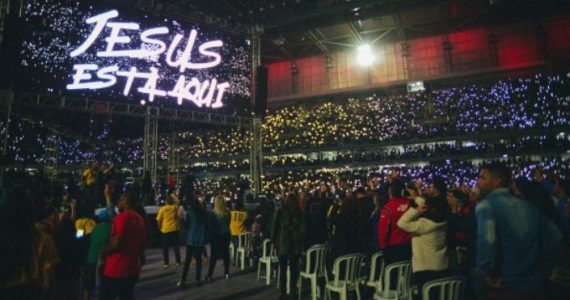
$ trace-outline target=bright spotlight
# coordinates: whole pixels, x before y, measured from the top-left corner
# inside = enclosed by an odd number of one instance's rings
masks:
[[[369,44],[365,44],[358,47],[357,57],[357,61],[360,65],[364,66],[368,66],[372,64],[373,63],[375,58],[373,52],[372,54],[372,49]]]

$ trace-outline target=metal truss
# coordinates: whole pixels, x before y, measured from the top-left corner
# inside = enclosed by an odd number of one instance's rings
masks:
[[[8,120],[12,106],[29,107],[44,109],[55,109],[76,112],[81,112],[109,114],[130,117],[145,117],[145,122],[143,148],[144,152],[143,163],[144,170],[149,172],[153,181],[156,182],[158,165],[158,150],[159,136],[158,132],[159,120],[167,120],[181,122],[196,123],[246,128],[251,131],[253,127],[253,118],[205,112],[186,110],[177,108],[146,106],[138,104],[101,101],[84,98],[70,97],[59,95],[47,95],[31,93],[16,93],[6,90],[0,90],[0,102],[5,102],[8,106]],[[56,166],[46,165],[46,169],[55,169]],[[5,133],[4,141],[5,145],[7,141],[7,133]],[[50,153],[46,153],[46,157],[52,157]]]
[[[251,191],[254,195],[261,194],[263,186],[262,182],[263,166],[263,149],[262,127],[261,129],[262,122],[260,118],[255,118],[253,128],[250,133],[251,138],[250,141],[251,146],[250,151],[250,167]]]
[[[6,111],[4,129],[3,139],[2,144],[2,156],[7,154],[8,145],[9,131],[11,118],[14,95],[12,92],[0,90],[0,111],[3,111],[5,109],[1,106],[5,105]]]
[[[49,134],[46,138],[45,154],[44,167],[44,173],[47,177],[51,179],[55,179],[57,174],[58,161],[59,151],[59,136],[55,134]]]
[[[141,10],[146,11],[156,16],[167,17],[193,24],[201,24],[211,26],[223,31],[226,33],[236,35],[246,35],[251,27],[237,22],[232,22],[224,18],[209,14],[204,14],[201,10],[196,11],[189,9],[183,9],[185,3],[190,1],[157,1],[139,0],[135,1],[131,0],[107,0],[107,2],[118,3],[128,7],[134,7]]]
[[[4,91],[0,90],[0,110],[2,113],[4,109],[3,107],[5,103],[6,107],[6,112],[4,124],[4,133],[2,139],[2,151],[0,155],[0,187],[1,189],[4,182],[5,167],[2,164],[6,157],[8,150],[8,144],[10,124],[11,119],[12,107],[13,99],[14,95],[12,92]]]
[[[47,95],[31,93],[16,93],[14,97],[13,105],[41,108],[48,108],[81,112],[94,112],[135,117],[146,117],[148,108],[152,107],[156,118],[162,120],[167,120],[217,125],[232,126],[251,128],[252,122],[252,118],[231,115],[196,111],[177,108],[146,106],[138,104],[104,101],[58,95]]]
[[[262,121],[261,116],[256,116],[253,120],[250,132],[250,186],[251,192],[255,195],[262,193],[263,183],[262,185],[263,163],[263,150]],[[257,82],[257,67],[261,65],[261,34],[263,30],[262,28],[258,27],[252,30],[252,82]],[[256,84],[252,84],[252,98],[254,106],[257,100],[258,101],[257,97]]]
[[[169,141],[169,148],[168,161],[167,165],[168,167],[169,173],[174,171],[176,175],[176,181],[179,182],[179,173],[178,169],[179,157],[179,150],[177,144],[177,142],[176,133],[172,133],[172,135]]]
[[[150,172],[152,182],[155,183],[157,179],[158,150],[158,143],[159,139],[158,132],[158,125],[157,110],[151,107],[147,107],[147,113],[145,117],[144,139],[143,146],[143,168],[145,172]]]

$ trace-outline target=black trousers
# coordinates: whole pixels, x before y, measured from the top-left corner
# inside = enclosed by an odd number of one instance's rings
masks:
[[[121,300],[130,300],[134,299],[134,288],[135,284],[138,279],[137,277],[113,278],[107,277],[103,277],[101,282],[100,289],[99,300],[115,300],[117,296]]]
[[[411,244],[404,244],[402,245],[392,246],[384,248],[384,257],[386,266],[390,264],[399,262],[407,260],[411,260],[412,254],[411,248]]]
[[[405,245],[400,245],[388,247],[384,248],[384,254],[385,266],[407,260],[411,260],[412,254],[411,248],[411,244],[403,244]],[[397,284],[393,280],[389,289],[395,289]]]
[[[162,233],[161,232],[162,238],[162,242],[163,254],[164,264],[169,264],[169,247],[173,247],[176,260],[177,263],[181,263],[180,253],[179,246],[178,231],[174,231],[176,232]]]
[[[224,267],[224,274],[229,274],[230,260],[229,251],[230,235],[214,235],[211,240],[211,255],[209,263],[208,277],[212,277],[217,261],[220,257],[223,261]]]
[[[285,295],[287,290],[286,282],[287,278],[286,273],[287,275],[287,266],[291,267],[290,268],[291,279],[290,284],[291,292],[294,296],[296,294],[297,282],[299,274],[299,255],[279,255],[280,275],[280,290],[282,295]]]
[[[445,270],[441,271],[422,271],[414,273],[414,281],[418,288],[419,297],[415,299],[421,299],[423,294],[422,290],[424,285],[428,282],[450,276],[449,270]],[[432,290],[430,293],[430,299],[439,299],[439,293],[437,293],[437,290]]]
[[[201,277],[202,262],[202,258],[203,246],[194,246],[186,245],[186,255],[183,268],[181,279],[182,282],[185,282],[192,259],[193,257],[196,261],[196,281],[200,281]]]

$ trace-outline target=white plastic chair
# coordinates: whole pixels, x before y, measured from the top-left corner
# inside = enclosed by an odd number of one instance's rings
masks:
[[[379,287],[381,290],[382,277],[384,270],[384,260],[383,251],[378,251],[372,255],[371,259],[371,263],[369,275],[367,279],[363,284],[369,287],[378,289]]]
[[[262,244],[262,255],[258,261],[257,280],[260,281],[260,271],[263,264],[265,268],[265,273],[266,285],[270,285],[271,279],[272,270],[272,266],[277,262],[278,262],[278,258],[275,250],[271,246],[271,242],[269,239],[265,239]]]
[[[326,290],[326,299],[331,299],[331,292],[339,293],[340,297],[340,300],[346,300],[349,291],[354,290],[356,291],[357,299],[360,300],[359,281],[362,262],[364,261],[365,255],[358,253],[349,254],[341,256],[336,259],[333,266],[333,280],[327,283],[325,288]]]
[[[250,242],[252,233],[250,232],[244,232],[239,235],[238,240],[238,244],[237,255],[238,263],[240,266],[242,271],[245,269],[245,264],[247,253],[249,250]]]
[[[291,278],[290,267],[291,266],[287,265],[286,276],[286,294],[289,295],[290,293],[290,282]],[[277,269],[277,289],[280,289],[280,282],[281,270],[281,266],[279,265]],[[279,262],[279,260],[277,257],[277,262]]]
[[[387,265],[383,275],[383,281],[378,283],[377,291],[374,295],[374,300],[394,300],[407,299],[411,293],[411,263],[409,260]],[[394,278],[396,290],[390,290]],[[396,277],[391,277],[394,273]]]
[[[305,270],[300,272],[298,285],[299,289],[299,299],[301,299],[302,289],[302,284],[304,278],[310,280],[311,288],[311,299],[316,300],[320,293],[320,290],[317,284],[318,278],[326,277],[326,260],[328,249],[326,245],[321,244],[317,244],[310,247],[307,251],[305,255]]]
[[[436,289],[439,296],[436,298],[439,300],[458,300],[462,299],[465,278],[458,276],[448,277],[428,282],[423,286],[422,291],[422,300],[429,300],[431,290]]]

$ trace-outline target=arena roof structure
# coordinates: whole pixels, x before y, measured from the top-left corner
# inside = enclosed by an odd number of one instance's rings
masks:
[[[543,1],[523,0],[325,0],[220,0],[213,1],[158,0],[154,1],[137,1],[140,6],[159,14],[178,12],[194,19],[236,32],[243,31],[255,26],[261,26],[263,30],[262,56],[265,62],[290,59],[350,49],[365,41],[372,44],[383,42],[391,42],[456,31],[490,24],[495,25],[523,20],[539,20],[545,16],[564,13],[570,11],[570,2],[562,0]],[[123,2],[126,0],[108,0],[116,2]]]

